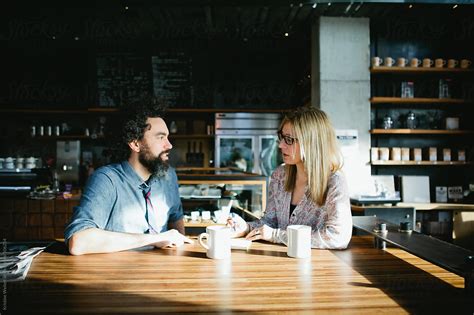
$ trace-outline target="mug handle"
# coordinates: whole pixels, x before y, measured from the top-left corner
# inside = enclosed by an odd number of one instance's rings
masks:
[[[207,245],[207,241],[209,237],[209,234],[207,233],[201,233],[199,236],[198,240],[201,246],[205,248],[207,250],[209,250],[209,246]],[[206,239],[206,243],[203,242],[204,237]]]

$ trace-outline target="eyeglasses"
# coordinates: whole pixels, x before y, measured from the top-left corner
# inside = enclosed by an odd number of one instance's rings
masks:
[[[299,139],[286,135],[283,134],[282,130],[279,130],[277,133],[279,141],[284,141],[286,145],[293,145],[295,141],[296,141]]]

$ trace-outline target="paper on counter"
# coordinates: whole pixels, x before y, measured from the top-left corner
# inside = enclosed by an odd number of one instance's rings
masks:
[[[231,239],[231,249],[242,250],[247,250],[250,248],[252,241],[244,239]]]
[[[24,280],[29,270],[34,257],[40,254],[46,247],[34,247],[27,250],[21,251],[8,251],[4,253],[0,256],[0,276],[7,282]]]

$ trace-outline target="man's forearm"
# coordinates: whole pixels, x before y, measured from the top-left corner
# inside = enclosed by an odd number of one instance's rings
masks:
[[[184,220],[182,219],[172,222],[169,222],[168,225],[168,229],[175,229],[180,233],[184,235],[185,233]]]
[[[130,249],[137,248],[156,243],[161,241],[160,234],[136,234],[115,232],[103,230],[96,228],[91,228],[89,229],[83,230],[76,233],[69,239],[69,250],[72,255],[78,255],[94,253],[103,253],[116,252]]]

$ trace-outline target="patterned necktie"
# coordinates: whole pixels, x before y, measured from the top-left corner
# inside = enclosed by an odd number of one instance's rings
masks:
[[[157,230],[153,226],[156,221],[155,209],[154,208],[151,199],[151,187],[147,185],[143,185],[142,188],[142,192],[145,199],[146,205],[146,210],[145,217],[148,224],[149,229],[147,232],[151,234],[158,234]]]

